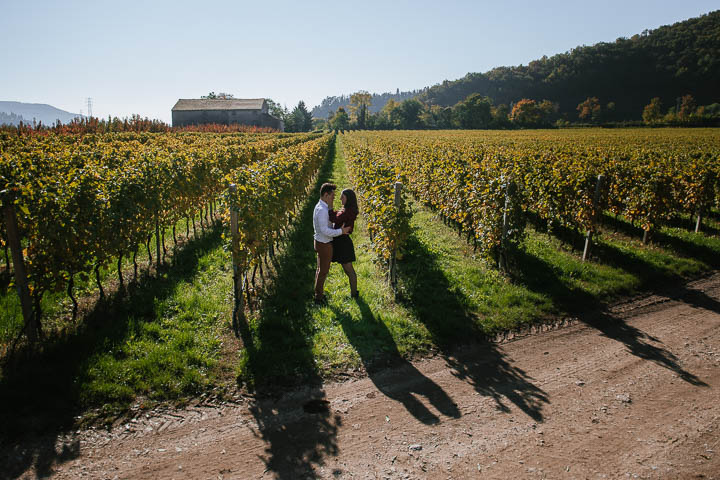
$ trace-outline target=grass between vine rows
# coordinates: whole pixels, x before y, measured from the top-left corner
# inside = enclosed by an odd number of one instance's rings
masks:
[[[41,354],[27,357],[22,355],[5,365],[0,378],[0,405],[3,413],[0,419],[7,428],[6,433],[72,425],[75,415],[85,414],[85,418],[111,420],[134,402],[139,406],[149,407],[160,401],[181,401],[216,385],[227,367],[218,363],[223,345],[224,326],[229,322],[232,306],[232,285],[229,257],[223,248],[222,228],[216,226],[189,240],[178,251],[173,261],[151,275],[141,274],[146,265],[142,265],[138,282],[130,287],[131,293],[122,297],[113,294],[103,303],[93,304],[98,295],[91,282],[81,285],[77,292],[91,296],[82,299],[87,305],[87,313],[78,319],[79,324],[65,332],[53,331],[46,341]],[[67,300],[59,295],[48,297],[58,303],[46,310],[48,317],[47,326],[69,321]],[[115,280],[113,267],[102,273],[107,287]],[[53,312],[59,312],[60,319],[51,317]]]
[[[717,213],[706,219],[703,234],[689,232],[690,221],[657,231],[650,246],[641,244],[641,231],[623,220],[606,216],[590,262],[581,262],[583,238],[568,232],[545,233],[540,226],[529,226],[525,240],[512,252],[510,273],[506,275],[473,254],[472,247],[432,211],[411,199],[413,232],[399,265],[399,293],[397,298],[386,282],[384,268],[373,260],[365,221],[360,216],[353,234],[360,300],[350,299],[348,281],[339,265],[333,264],[326,286],[330,305],[316,308],[312,302],[315,256],[312,246],[312,214],[320,184],[330,180],[342,188],[351,187],[340,143],[320,171],[312,191],[277,256],[272,280],[261,289],[258,304],[240,327],[240,341],[231,333],[232,279],[229,254],[225,250],[219,226],[182,246],[174,262],[155,276],[142,277],[132,294],[90,311],[77,329],[47,344],[43,354],[0,371],[0,405],[7,434],[30,428],[26,420],[45,413],[37,427],[73,424],[75,414],[110,419],[132,406],[140,409],[164,401],[181,402],[210,389],[222,389],[237,382],[251,390],[353,376],[435,352],[447,353],[457,346],[505,330],[597,307],[620,297],[693,277],[720,266],[720,224]],[[59,294],[46,299],[48,316],[67,315],[68,301]],[[91,282],[79,288],[87,295],[93,294]],[[11,291],[0,299],[12,306]],[[103,273],[105,279],[116,275],[112,267]]]

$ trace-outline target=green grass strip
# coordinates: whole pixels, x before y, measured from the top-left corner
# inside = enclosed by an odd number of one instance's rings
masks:
[[[131,403],[140,400],[146,407],[157,401],[181,401],[219,383],[221,343],[230,319],[232,284],[229,255],[222,247],[221,228],[216,228],[184,246],[178,253],[174,264],[152,277],[144,277],[133,290],[133,294],[96,308],[75,331],[48,339],[44,345],[42,355],[16,359],[0,376],[0,406],[5,418],[0,419],[11,435],[14,428],[26,431],[25,418],[37,419],[39,428],[72,424],[74,415],[94,409],[96,415],[107,418],[127,409]]]
[[[416,353],[430,351],[432,344],[429,332],[404,306],[397,304],[381,270],[374,263],[365,222],[359,217],[352,235],[357,258],[354,266],[358,276],[359,300],[352,299],[347,278],[339,264],[332,264],[325,288],[330,304],[323,307],[315,306],[312,301],[316,260],[313,243],[312,211],[319,198],[319,186],[324,182],[334,182],[340,189],[351,187],[340,148],[336,148],[331,159],[322,169],[313,192],[300,213],[296,227],[290,235],[282,254],[278,256],[279,270],[272,289],[263,300],[263,310],[249,319],[243,338],[246,348],[242,350],[237,373],[240,380],[252,386],[266,386],[278,381],[289,383],[320,381],[324,377],[355,369],[374,369]],[[340,208],[338,194],[335,207]]]

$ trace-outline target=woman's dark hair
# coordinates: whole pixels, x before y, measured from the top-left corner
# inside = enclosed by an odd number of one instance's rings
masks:
[[[346,196],[346,202],[344,208],[349,211],[353,211],[356,215],[359,211],[356,194],[352,189],[344,189],[340,194]]]

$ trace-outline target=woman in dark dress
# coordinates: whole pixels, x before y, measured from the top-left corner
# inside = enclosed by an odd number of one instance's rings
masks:
[[[352,264],[356,259],[353,243],[348,233],[333,238],[332,242],[333,246],[333,252],[332,261],[340,263],[344,271],[348,277],[351,291],[351,297],[358,298],[357,281],[357,277]],[[351,226],[350,234],[352,233],[355,220],[359,212],[356,195],[354,191],[350,189],[346,189],[342,191],[340,199],[343,206],[338,212],[330,211],[330,219],[334,224],[335,229],[344,226]]]

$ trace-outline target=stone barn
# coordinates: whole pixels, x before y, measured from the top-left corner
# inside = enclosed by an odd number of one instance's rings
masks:
[[[172,109],[172,126],[177,127],[216,123],[225,125],[238,124],[272,128],[280,131],[284,129],[283,121],[269,114],[267,101],[262,97],[261,99],[179,99]]]

